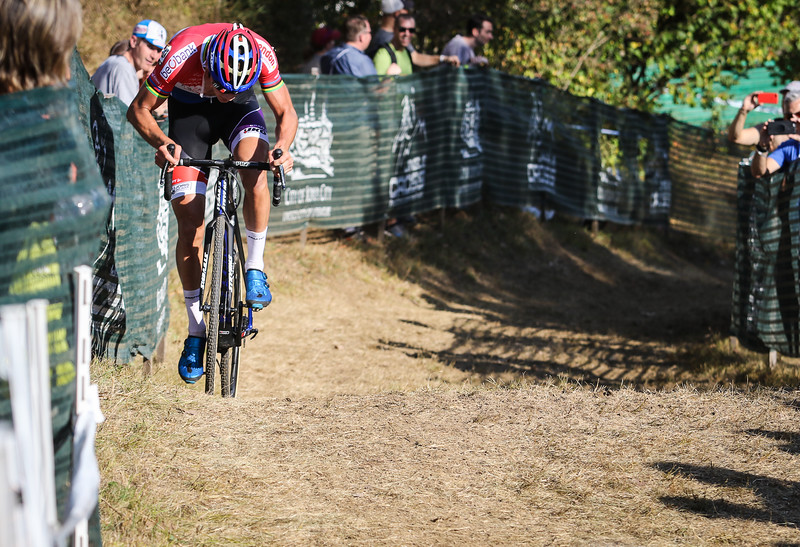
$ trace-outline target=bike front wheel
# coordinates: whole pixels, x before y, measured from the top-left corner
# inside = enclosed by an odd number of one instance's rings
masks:
[[[219,344],[220,314],[222,303],[222,281],[224,265],[225,223],[224,218],[217,216],[214,220],[212,245],[210,250],[212,259],[211,277],[205,307],[207,311],[206,329],[207,335],[205,373],[206,380],[205,385],[205,392],[210,395],[214,395],[215,380],[217,365],[217,355]]]

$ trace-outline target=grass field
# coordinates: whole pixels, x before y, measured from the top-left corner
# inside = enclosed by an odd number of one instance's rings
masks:
[[[165,362],[144,378],[139,362],[120,368],[100,362],[95,368],[106,420],[98,432],[103,540],[106,545],[458,545],[717,545],[786,545],[800,542],[800,487],[797,365],[788,358],[770,370],[763,355],[731,351],[727,340],[732,272],[730,250],[708,248],[692,240],[641,229],[611,229],[594,236],[567,218],[543,224],[516,210],[496,208],[449,214],[443,226],[436,215],[423,219],[408,238],[361,242],[339,240],[328,233],[313,234],[306,246],[291,238],[270,240],[266,263],[276,300],[256,318],[262,333],[245,347],[239,398],[225,401],[179,382],[175,369],[185,326],[177,281],[171,283],[172,318]]]

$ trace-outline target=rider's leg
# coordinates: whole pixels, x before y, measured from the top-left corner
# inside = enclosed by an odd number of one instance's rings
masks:
[[[246,228],[254,232],[262,232],[267,229],[270,211],[271,197],[269,192],[267,171],[244,170],[239,171],[245,191],[245,196],[243,206],[243,214]],[[269,145],[266,141],[258,137],[242,138],[236,145],[233,154],[235,159],[243,161],[267,161],[268,157]]]
[[[201,182],[186,180],[197,179],[197,171],[184,168],[176,168],[177,173],[173,175],[173,179],[178,178],[181,183],[174,186],[182,189],[173,199],[172,204],[178,227],[178,238],[176,248],[176,260],[179,277],[183,288],[189,327],[189,335],[184,343],[184,347],[178,366],[179,375],[186,383],[193,383],[203,375],[203,358],[205,342],[205,326],[200,308],[201,295],[200,290],[202,249],[204,240],[205,180]]]
[[[264,270],[263,258],[270,208],[271,197],[269,192],[267,171],[242,170],[240,173],[245,191],[243,206],[243,215],[245,223],[248,249],[246,264],[247,304],[256,309],[262,308],[270,303],[272,299]],[[269,146],[265,138],[257,137],[248,137],[237,141],[234,150],[234,156],[237,160],[248,161],[267,161]]]
[[[178,236],[176,248],[176,262],[178,272],[184,291],[192,291],[200,288],[202,250],[204,238],[204,222],[205,196],[201,194],[188,194],[172,200],[173,210],[176,217],[178,229]]]

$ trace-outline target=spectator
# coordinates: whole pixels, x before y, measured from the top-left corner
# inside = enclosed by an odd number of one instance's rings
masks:
[[[315,74],[319,74],[320,70],[320,60],[322,56],[333,48],[341,36],[339,30],[331,29],[325,25],[314,30],[311,35],[311,46],[313,52],[311,56],[300,68],[300,73]]]
[[[82,27],[82,11],[80,2],[73,0],[52,1],[48,0],[2,0],[0,25],[0,94],[31,90],[39,87],[65,85],[70,77],[70,61]]]
[[[759,125],[759,140],[756,146],[756,153],[751,162],[751,173],[756,177],[772,174],[786,167],[800,156],[800,137],[796,134],[791,136],[771,153],[769,149],[770,139],[767,129],[769,121]],[[800,91],[788,91],[784,97],[787,119],[796,124],[800,123]]]
[[[442,52],[445,56],[454,55],[458,57],[461,65],[465,66],[469,64],[483,66],[488,65],[488,60],[482,56],[476,56],[475,49],[488,43],[493,37],[493,21],[483,14],[476,14],[469,19],[467,23],[466,32],[465,36],[458,34],[447,43]]]
[[[358,77],[376,75],[375,67],[371,60],[364,52],[370,41],[371,31],[369,21],[362,15],[349,16],[345,23],[345,44],[333,48],[321,58],[320,63],[322,74],[335,74],[352,75]]]
[[[407,75],[412,73],[413,65],[425,67],[437,65],[442,62],[448,62],[457,66],[459,62],[457,56],[431,55],[411,51],[411,38],[416,33],[415,18],[409,14],[398,14],[395,19],[395,26],[392,41],[380,48],[376,53],[374,59],[376,70],[379,75]]]
[[[124,39],[116,42],[111,48],[109,52],[109,56],[122,55],[128,49],[129,45],[129,40]]]
[[[104,93],[115,95],[125,104],[129,106],[140,88],[139,79],[145,68],[152,70],[166,44],[167,33],[163,26],[152,20],[144,20],[136,25],[129,40],[129,45],[126,51],[119,55],[112,55],[103,62],[91,78],[95,86]]]
[[[760,125],[744,128],[747,115],[760,105],[757,96],[762,91],[757,91],[750,94],[743,100],[742,105],[728,128],[728,141],[745,146],[750,146],[758,144],[759,140],[759,129]],[[788,119],[787,112],[787,105],[785,101],[786,94],[791,91],[800,91],[800,81],[792,81],[779,92],[782,94],[782,103],[783,119]],[[773,136],[770,149],[773,150],[787,138],[784,136]]]
[[[394,35],[395,22],[397,15],[409,13],[403,0],[382,0],[381,5],[382,16],[380,25],[375,33],[373,33],[372,39],[366,50],[366,54],[373,59],[378,50],[383,46],[391,42]]]

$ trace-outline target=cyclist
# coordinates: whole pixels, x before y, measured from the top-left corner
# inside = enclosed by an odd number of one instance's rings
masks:
[[[237,161],[271,161],[275,167],[282,164],[287,172],[292,170],[293,159],[289,149],[297,131],[298,119],[289,94],[279,73],[276,55],[269,43],[256,33],[238,24],[212,23],[185,28],[174,36],[165,47],[158,63],[127,110],[127,118],[149,144],[156,148],[155,162],[160,167],[167,163],[173,166],[172,205],[178,224],[176,259],[189,321],[188,334],[178,366],[179,375],[186,383],[195,383],[203,374],[203,359],[206,331],[200,304],[201,257],[204,237],[205,191],[209,173],[190,167],[174,167],[180,157],[210,158],[213,144],[221,139]],[[264,269],[263,257],[271,201],[266,171],[242,170],[241,177],[245,192],[243,210],[247,239],[246,282],[246,304],[256,310],[266,307],[272,299]],[[257,81],[276,121],[275,146],[285,152],[280,159],[272,158],[264,118],[253,89]],[[169,135],[164,134],[151,113],[168,99]],[[174,154],[170,154],[166,147],[175,144]]]

